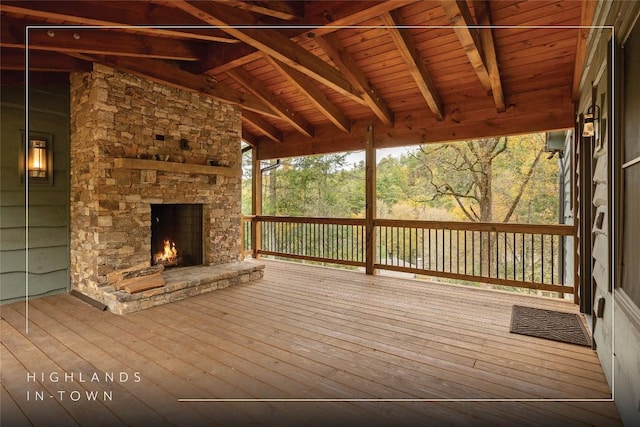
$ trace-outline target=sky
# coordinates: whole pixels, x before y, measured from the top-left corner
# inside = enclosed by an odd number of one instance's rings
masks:
[[[377,162],[386,157],[390,156],[395,157],[399,157],[403,154],[408,153],[411,149],[415,149],[415,146],[410,146],[408,147],[398,147],[377,149]],[[356,164],[365,159],[365,151],[356,151],[348,154],[346,159],[348,165]]]

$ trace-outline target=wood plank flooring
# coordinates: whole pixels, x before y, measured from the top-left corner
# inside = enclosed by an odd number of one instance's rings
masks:
[[[367,276],[362,273],[267,260],[264,279],[123,316],[101,311],[67,294],[31,300],[29,304],[29,334],[25,333],[25,303],[1,306],[2,425],[205,426],[286,425],[303,426],[538,425],[585,425],[608,426],[621,424],[596,355],[592,349],[508,333],[512,304],[576,312],[578,307],[568,302],[473,288],[429,283],[386,276]],[[206,399],[196,402],[183,399]]]

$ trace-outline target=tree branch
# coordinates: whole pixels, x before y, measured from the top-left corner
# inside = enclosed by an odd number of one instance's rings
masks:
[[[473,215],[467,210],[462,202],[458,196],[454,196],[455,199],[457,203],[467,217],[470,221],[477,222],[479,219],[475,213],[471,207],[471,212],[475,215]]]
[[[504,143],[502,147],[491,156],[491,160],[495,159],[495,158],[507,149],[507,137],[504,137]],[[498,138],[495,145],[494,144],[493,150],[498,144],[500,139]]]
[[[533,174],[534,170],[542,155],[544,151],[544,147],[541,147],[536,157],[531,165],[527,174],[519,190],[517,195],[512,204],[503,221],[505,223],[509,221],[512,215],[520,201],[525,189]]]

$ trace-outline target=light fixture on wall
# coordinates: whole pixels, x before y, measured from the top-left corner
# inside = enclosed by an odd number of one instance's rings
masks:
[[[47,141],[40,139],[30,139],[27,152],[28,154],[28,160],[27,165],[29,178],[42,179],[48,179],[48,162]]]
[[[596,123],[599,119],[600,114],[600,110],[598,106],[594,104],[595,105],[590,106],[587,112],[584,116],[583,122],[582,137],[594,137],[596,134]]]
[[[26,142],[26,150],[24,144],[20,154],[19,167],[22,181],[26,175],[31,183],[45,183],[52,184],[53,170],[52,136],[48,134],[43,134],[39,133],[36,135],[30,135]]]

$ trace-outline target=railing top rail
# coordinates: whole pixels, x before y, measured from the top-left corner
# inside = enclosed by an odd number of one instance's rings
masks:
[[[325,224],[348,225],[358,225],[365,226],[365,218],[335,218],[313,217],[302,217],[280,216],[256,216],[254,219],[258,221],[269,222],[295,223],[316,224]]]
[[[508,232],[515,233],[536,234],[559,235],[570,236],[575,235],[575,226],[555,224],[551,225],[541,224],[492,223],[480,222],[433,221],[412,220],[375,219],[374,224],[379,226],[417,228],[477,231]]]
[[[478,222],[444,221],[412,220],[382,219],[374,219],[374,225],[378,226],[414,228],[477,231],[506,232],[514,233],[537,234],[569,236],[575,235],[576,229],[576,225],[548,224],[492,223]],[[266,222],[294,223],[303,224],[325,224],[348,225],[358,225],[363,226],[367,221],[363,218],[337,218],[315,217],[272,216],[256,215],[242,215],[245,220],[249,219]]]

